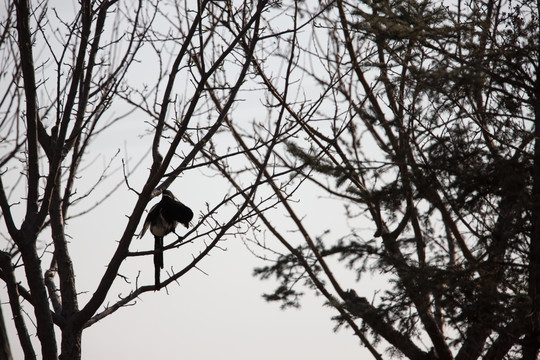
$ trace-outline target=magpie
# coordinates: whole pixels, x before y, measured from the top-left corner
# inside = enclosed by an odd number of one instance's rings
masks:
[[[160,278],[160,271],[163,267],[163,240],[164,236],[174,231],[179,222],[187,228],[193,217],[193,213],[191,209],[177,200],[169,190],[163,190],[161,201],[152,207],[148,214],[144,223],[143,228],[139,237],[141,239],[149,227],[155,238],[154,250],[155,285],[158,291],[161,287]]]

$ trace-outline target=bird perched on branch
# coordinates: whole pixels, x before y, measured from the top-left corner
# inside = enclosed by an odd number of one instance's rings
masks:
[[[179,222],[188,228],[189,224],[193,217],[193,213],[191,209],[177,200],[169,190],[163,190],[161,201],[152,207],[148,214],[144,223],[143,228],[139,237],[140,238],[144,235],[148,228],[155,238],[154,260],[155,272],[155,285],[158,290],[161,288],[160,277],[160,271],[163,267],[163,240],[164,236],[174,231]]]

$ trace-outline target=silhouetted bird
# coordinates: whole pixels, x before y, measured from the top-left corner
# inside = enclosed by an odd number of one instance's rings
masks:
[[[161,201],[152,207],[147,216],[145,221],[139,239],[143,236],[148,228],[155,238],[155,251],[154,255],[155,277],[155,285],[158,290],[161,288],[160,277],[160,271],[163,267],[163,237],[168,234],[174,231],[179,222],[187,228],[193,217],[193,213],[191,209],[177,200],[171,192],[163,189]]]

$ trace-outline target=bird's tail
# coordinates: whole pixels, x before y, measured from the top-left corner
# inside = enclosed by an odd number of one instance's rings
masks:
[[[159,290],[161,286],[160,277],[160,269],[164,268],[163,259],[163,237],[161,237],[155,236],[154,262],[155,272],[155,285],[158,290]]]

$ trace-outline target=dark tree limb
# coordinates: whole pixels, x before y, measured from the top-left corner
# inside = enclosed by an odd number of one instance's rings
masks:
[[[10,345],[6,327],[3,312],[1,306],[0,307],[0,360],[12,360],[11,348]]]
[[[36,359],[36,355],[27,329],[19,300],[18,288],[13,271],[13,267],[11,261],[11,257],[8,253],[0,252],[0,268],[3,274],[2,278],[5,282],[7,287],[10,307],[20,343],[26,359],[30,360],[32,359]]]

